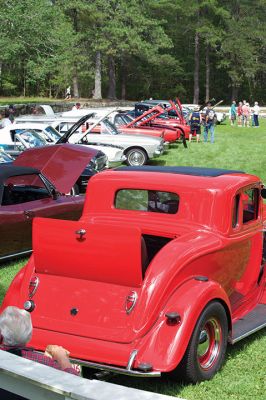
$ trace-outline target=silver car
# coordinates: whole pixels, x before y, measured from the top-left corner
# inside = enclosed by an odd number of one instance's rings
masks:
[[[94,117],[91,117],[84,122],[83,129],[69,133],[68,130],[60,140],[60,143],[66,142],[84,144],[90,145],[95,144],[105,145],[110,144],[116,146],[120,146],[124,149],[124,153],[126,157],[126,163],[131,166],[141,166],[145,164],[152,158],[160,156],[168,146],[164,144],[164,139],[145,135],[121,134],[113,123],[110,122],[107,117],[98,120]],[[53,125],[60,132],[64,131],[67,125],[68,129],[73,123],[73,117],[65,117],[55,121]]]

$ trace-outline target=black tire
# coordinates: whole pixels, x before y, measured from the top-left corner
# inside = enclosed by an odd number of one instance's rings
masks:
[[[132,148],[128,150],[126,154],[127,158],[126,163],[130,166],[141,166],[146,164],[148,159],[147,155],[145,151],[145,150],[135,147],[137,148]]]
[[[224,307],[218,302],[211,302],[206,306],[196,324],[188,346],[184,356],[181,362],[176,369],[172,372],[172,376],[186,382],[193,383],[211,379],[221,367],[223,363],[227,346],[228,332],[228,322],[226,313]]]

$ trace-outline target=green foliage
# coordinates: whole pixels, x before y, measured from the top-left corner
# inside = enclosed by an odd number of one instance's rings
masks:
[[[180,93],[187,102],[192,101],[194,62],[194,38],[196,31],[200,38],[200,98],[204,97],[205,73],[205,50],[207,45],[210,50],[210,88],[211,96],[231,99],[231,91],[227,87],[238,88],[241,97],[263,100],[265,96],[262,88],[265,77],[265,20],[266,0],[243,1],[215,0],[144,0],[26,0],[16,1],[0,0],[0,94],[63,96],[65,89],[72,81],[74,77],[78,80],[81,96],[87,97],[94,85],[95,54],[101,51],[103,88],[105,88],[108,76],[108,57],[112,56],[115,63],[117,87],[121,90],[122,82],[126,85],[128,98],[139,99],[144,95],[151,97],[173,97]]]

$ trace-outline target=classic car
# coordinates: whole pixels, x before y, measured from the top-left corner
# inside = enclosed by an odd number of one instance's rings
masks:
[[[19,156],[20,160],[26,161],[27,165],[31,165],[31,156],[30,149],[41,148],[47,147],[48,143],[45,138],[44,135],[32,129],[16,129],[16,124],[13,124],[11,131],[5,131],[5,134],[1,138],[2,143],[0,146],[1,150],[6,150],[5,154],[11,155],[15,158]],[[81,193],[85,193],[88,182],[91,176],[109,166],[107,157],[105,153],[100,150],[104,147],[102,146],[92,146],[96,151],[94,157],[92,157],[89,163],[79,176],[76,182],[71,189],[69,194],[73,195],[77,195]],[[120,154],[120,158],[115,165],[120,164],[120,161],[124,159],[123,150],[115,148],[113,151]],[[37,154],[45,154],[46,149],[38,153],[37,149],[34,153],[36,158]]]
[[[30,132],[34,135],[38,134],[38,136],[42,138],[42,143],[38,143],[41,145],[55,143],[60,139],[63,133],[61,135],[62,129],[59,134],[59,131],[52,126],[54,125],[59,128],[63,124],[60,124],[61,119],[56,119],[59,123],[52,123],[42,122],[39,115],[39,122],[32,122],[27,121],[26,117],[22,118],[20,123],[15,122],[11,127],[9,126],[6,133],[11,139],[15,137],[17,141],[26,135],[21,133],[24,131],[29,132],[26,134],[29,138],[31,137]],[[91,144],[91,147],[105,154],[107,158],[106,162],[108,167],[114,167],[122,163],[126,158],[123,153],[123,149],[121,147],[112,145],[101,145],[94,143],[96,144]],[[33,140],[29,140],[25,143],[27,144],[23,143],[24,146],[31,146],[29,145],[35,142]],[[76,119],[71,119],[72,125],[76,122]],[[15,134],[19,134],[16,136]]]
[[[80,124],[82,121],[84,130],[78,130],[73,126],[59,139],[58,143],[66,143],[66,142],[83,144],[91,146],[92,144],[109,145],[118,146],[122,147],[126,158],[125,162],[129,165],[134,166],[140,166],[145,164],[152,158],[157,157],[163,153],[165,148],[164,141],[162,137],[159,138],[151,137],[144,135],[137,135],[123,134],[118,131],[114,124],[113,124],[107,119],[106,112],[95,117],[89,114],[81,117],[77,124],[80,128]],[[59,125],[57,129],[61,129]]]
[[[185,139],[189,138],[190,128],[179,113],[179,116],[182,120],[171,118],[167,118],[166,113],[167,109],[165,109],[159,104],[143,112],[143,113],[135,118],[131,116],[131,122],[126,125],[127,128],[134,127],[146,127],[148,126],[154,129],[164,129],[165,131],[164,135],[167,140],[172,141],[167,136],[171,132],[175,132],[176,138],[175,140]],[[169,108],[169,112],[174,110],[176,112],[177,110],[172,102]]]
[[[73,360],[88,367],[136,376],[157,377],[168,371],[174,378],[195,382],[212,378],[223,364],[228,341],[233,344],[266,326],[266,243],[263,231],[266,215],[266,207],[262,199],[266,194],[258,177],[240,171],[190,167],[123,167],[103,172],[93,177],[88,188],[83,213],[79,221],[63,221],[52,219],[35,218],[33,225],[33,255],[15,278],[7,292],[2,306],[15,305],[31,312],[34,329],[34,334],[30,346],[43,351],[48,343],[59,343],[70,351]]]
[[[65,145],[54,145],[26,151],[14,161],[1,164],[0,171],[0,234],[1,238],[0,247],[0,260],[24,254],[28,254],[32,249],[31,241],[32,219],[36,216],[71,219],[76,219],[80,217],[84,201],[84,196],[67,196],[63,194],[70,192],[73,186],[86,166],[97,154],[97,150],[74,145],[67,144]]]
[[[100,107],[102,108],[84,109],[73,110],[71,111],[63,113],[64,117],[73,118],[79,116],[81,117],[89,112],[93,112],[95,118],[97,117],[99,118],[107,114],[109,121],[113,123],[118,129],[119,133],[137,135],[141,135],[150,136],[158,138],[164,137],[163,138],[165,142],[172,142],[176,141],[177,135],[175,131],[171,130],[170,131],[162,128],[156,128],[156,129],[146,126],[135,126],[127,127],[126,125],[133,120],[128,118],[127,119],[119,120],[118,124],[115,117],[117,114],[121,115],[121,110],[116,108],[106,108]],[[126,116],[126,112],[124,112],[123,115]],[[123,121],[123,126],[121,125]]]

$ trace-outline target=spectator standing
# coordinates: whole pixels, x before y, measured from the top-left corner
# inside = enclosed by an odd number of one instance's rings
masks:
[[[79,110],[81,107],[81,105],[78,101],[72,108],[72,110]]]
[[[255,127],[259,127],[259,120],[260,108],[257,101],[256,103],[255,101],[253,109],[253,113],[254,123]]]
[[[9,120],[10,118],[11,123],[14,123],[15,117],[15,112],[16,112],[15,108],[12,104],[10,105],[9,106],[8,110],[9,116]]]
[[[66,95],[65,99],[71,99],[71,88],[69,85],[66,90]]]
[[[243,115],[242,110],[243,104],[244,103],[240,102],[239,101],[237,109],[238,123],[238,127],[242,127],[243,125]]]
[[[4,118],[2,120],[2,128],[3,128],[11,124],[12,124],[12,123],[9,117],[9,112],[6,108],[4,115]]]
[[[60,346],[52,345],[47,346],[46,351],[49,355],[49,356],[35,352],[34,350],[25,347],[27,343],[31,340],[32,332],[32,326],[30,313],[22,309],[13,306],[9,306],[4,310],[0,316],[0,349],[23,357],[60,370],[71,373],[78,376],[80,372],[73,368],[69,360],[69,352]]]
[[[208,103],[206,111],[206,121],[204,131],[204,142],[206,143],[208,140],[208,134],[210,131],[210,141],[213,145],[214,141],[214,134],[216,118],[216,115],[214,111],[211,107],[211,103]]]
[[[242,107],[243,122],[243,126],[248,127],[249,127],[250,117],[250,107],[248,102],[245,102]]]
[[[235,124],[237,114],[236,101],[233,101],[231,106],[230,109],[230,114],[231,126],[234,126]]]
[[[191,113],[189,117],[190,127],[189,142],[191,142],[193,134],[196,135],[197,144],[200,140],[201,128],[201,122],[202,120],[199,107],[195,107],[194,111]]]

